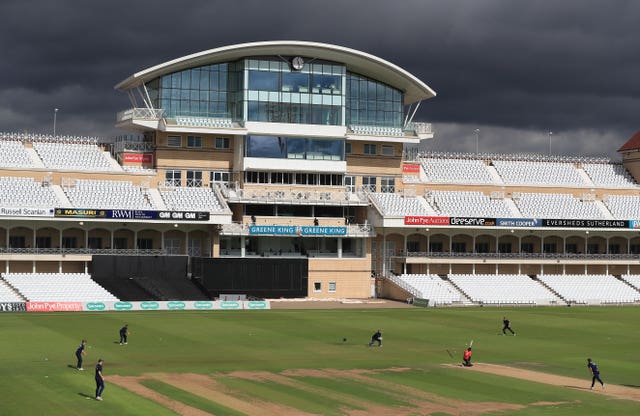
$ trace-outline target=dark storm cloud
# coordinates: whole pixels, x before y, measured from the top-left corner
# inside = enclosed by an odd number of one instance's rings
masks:
[[[259,40],[296,39],[333,43],[375,54],[410,71],[437,91],[438,97],[423,103],[417,118],[435,123],[437,138],[423,145],[428,148],[458,150],[474,140],[473,129],[481,128],[483,149],[493,151],[545,151],[547,131],[554,131],[554,153],[611,154],[639,128],[640,86],[636,79],[640,69],[640,3],[631,1],[445,1],[257,1],[109,1],[101,2],[4,0],[0,6],[0,131],[25,130],[40,132],[51,131],[53,108],[59,107],[58,122],[60,132],[112,136],[115,113],[129,105],[124,94],[113,90],[113,85],[136,71],[180,56],[225,45]]]

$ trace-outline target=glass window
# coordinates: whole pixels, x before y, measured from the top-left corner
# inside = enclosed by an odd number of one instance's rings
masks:
[[[260,71],[250,70],[248,73],[249,80],[248,84],[249,90],[266,91],[279,91],[279,72]]]
[[[355,176],[345,176],[344,178],[345,188],[346,192],[354,193],[355,191]]]
[[[314,292],[321,292],[322,290],[322,283],[320,282],[314,282]]]
[[[309,84],[309,74],[304,73],[292,72],[286,72],[282,74],[282,86],[281,90],[284,92],[308,92]]]
[[[187,147],[194,148],[202,148],[202,137],[198,136],[187,136]]]
[[[328,292],[336,292],[336,282],[329,282],[328,285]]]
[[[167,146],[170,147],[181,147],[181,136],[168,136],[167,141]]]
[[[372,155],[376,155],[377,153],[377,148],[376,144],[364,144],[364,154]]]
[[[169,186],[181,186],[181,171],[179,170],[167,170],[165,174],[165,183]]]
[[[201,187],[202,185],[202,171],[187,171],[186,173],[187,183],[187,187]]]
[[[365,176],[361,179],[363,179],[363,187],[371,192],[376,192],[376,179],[378,178],[371,176]]]
[[[217,139],[216,137],[216,148],[219,149],[229,149],[230,145],[230,143],[229,138],[222,138],[218,137]]]
[[[352,144],[350,143],[345,143],[345,153],[347,154],[351,154],[352,152]]]
[[[381,180],[381,192],[386,193],[395,193],[395,178],[393,177],[382,177]]]
[[[231,173],[227,171],[215,171],[210,173],[210,182],[214,183],[218,182],[219,183],[230,183],[231,175]]]
[[[381,147],[381,151],[382,155],[387,156],[394,156],[394,146],[388,145],[382,145]]]

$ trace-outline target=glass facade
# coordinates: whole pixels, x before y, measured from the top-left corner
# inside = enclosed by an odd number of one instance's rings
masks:
[[[403,96],[402,92],[383,83],[352,73],[347,73],[347,85],[346,120],[347,125],[360,125],[369,126],[392,127],[398,128],[402,126],[403,116]]]
[[[165,117],[190,116],[220,118],[230,118],[239,121],[242,117],[241,98],[237,92],[242,90],[242,78],[240,74],[242,67],[242,63],[226,63],[203,66],[173,73],[147,83],[146,87],[154,107],[164,109]]]
[[[344,81],[346,72],[344,66],[335,63],[316,60],[311,63],[304,65],[300,71],[292,70],[288,61],[279,57],[270,59],[265,58],[247,60],[245,73],[247,78],[245,96],[247,103],[247,121],[332,125],[343,125]]]
[[[403,92],[381,82],[347,71],[343,64],[308,58],[300,70],[291,69],[291,57],[278,57],[266,56],[192,68],[165,75],[145,84],[150,99],[154,107],[163,109],[166,117],[206,117],[231,119],[238,122],[249,121],[327,125],[356,125],[401,128],[403,119]]]
[[[344,139],[317,139],[294,137],[258,136],[246,136],[245,149],[245,154],[247,157],[268,158],[304,159],[311,160],[325,160],[340,161],[344,160]]]

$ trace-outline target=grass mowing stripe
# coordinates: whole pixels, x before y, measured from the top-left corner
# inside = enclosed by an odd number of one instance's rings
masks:
[[[217,403],[206,399],[158,380],[152,379],[145,379],[140,381],[140,384],[166,396],[190,406],[216,415],[235,416],[244,416],[244,413],[239,412]]]

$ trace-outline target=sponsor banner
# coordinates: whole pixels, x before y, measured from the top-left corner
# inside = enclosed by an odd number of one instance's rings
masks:
[[[171,310],[182,310],[186,309],[186,303],[182,301],[167,301],[165,307],[166,305],[166,309]]]
[[[83,310],[86,311],[103,311],[108,310],[107,304],[104,302],[87,302],[83,304]]]
[[[56,208],[54,212],[54,217],[63,217],[86,218],[107,218],[107,210],[89,209],[63,208]]]
[[[487,218],[465,217],[450,217],[450,225],[476,226],[496,226],[496,218]]]
[[[432,216],[404,216],[404,224],[407,225],[450,225],[450,217]]]
[[[637,229],[640,228],[640,220],[630,220],[629,223],[629,228]]]
[[[83,310],[83,302],[26,302],[26,308],[27,312],[74,312]]]
[[[526,218],[500,218],[496,219],[496,226],[511,227],[540,227],[542,224],[542,220],[538,219]]]
[[[314,226],[291,226],[269,225],[251,225],[249,228],[249,234],[254,235],[292,235],[315,236],[342,236],[347,234],[347,227],[336,227]]]
[[[200,310],[209,310],[213,309],[214,305],[215,304],[211,301],[194,301],[192,305],[193,309]]]
[[[270,303],[267,301],[244,301],[243,304],[245,310],[266,309],[270,309]]]
[[[402,173],[419,174],[420,172],[420,165],[418,164],[406,164],[406,163],[402,165]]]
[[[153,161],[153,154],[149,153],[123,153],[123,163],[136,163],[151,164]]]
[[[25,312],[27,311],[26,304],[25,302],[0,302],[0,312]]]
[[[219,302],[214,302],[214,309],[231,310],[233,310],[242,309],[243,303],[240,301],[217,301]]]
[[[20,208],[12,207],[0,207],[0,216],[30,217],[54,217],[54,208],[34,208],[18,207]]]
[[[630,221],[626,220],[605,220],[577,219],[542,219],[542,227],[554,227],[577,228],[629,228]]]
[[[413,298],[413,302],[412,304],[417,307],[429,307],[429,299],[421,298]]]
[[[143,302],[128,302],[121,301],[119,302],[114,302],[112,306],[113,310],[120,311],[141,310],[141,306],[139,305]],[[134,309],[134,303],[137,305]]]
[[[141,210],[128,210],[124,209],[120,210],[112,209],[103,210],[99,209],[85,209],[63,208],[55,208],[55,217],[95,218],[103,219],[150,220],[190,221],[209,221],[210,217],[209,212],[195,211],[163,211]]]
[[[207,221],[211,218],[209,212],[193,211],[159,211],[157,214],[157,219],[164,220],[168,220],[177,221],[181,220],[190,221]]]
[[[140,309],[143,310],[157,310],[160,308],[160,304],[158,302],[154,301],[142,301],[144,302],[140,302]]]

